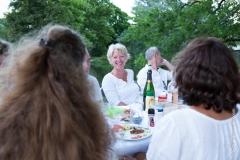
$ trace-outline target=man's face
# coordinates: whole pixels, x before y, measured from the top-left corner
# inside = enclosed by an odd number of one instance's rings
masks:
[[[86,53],[84,58],[83,65],[82,63],[84,71],[88,74],[89,74],[90,66],[90,58],[89,53]]]
[[[157,52],[155,58],[156,58],[156,62],[157,66],[160,66],[163,61],[163,57],[162,59],[161,54],[160,52]]]

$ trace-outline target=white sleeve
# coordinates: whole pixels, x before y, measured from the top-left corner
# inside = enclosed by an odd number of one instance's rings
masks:
[[[95,95],[94,96],[96,101],[102,101],[103,98],[102,97],[100,86],[96,78],[92,76],[92,81],[94,85],[94,93]]]
[[[167,74],[166,72],[167,76],[167,80],[172,80],[173,76],[171,75],[173,75],[173,71],[170,71],[166,70]]]
[[[147,153],[147,159],[152,160],[178,160],[179,158],[181,146],[181,143],[179,131],[176,125],[172,119],[170,118],[172,117],[163,117],[158,123],[155,129],[154,129],[150,144]]]
[[[121,101],[118,95],[116,86],[114,82],[114,78],[110,75],[108,74],[104,76],[102,83],[102,88],[106,97],[106,98],[110,104],[111,105],[117,106]]]

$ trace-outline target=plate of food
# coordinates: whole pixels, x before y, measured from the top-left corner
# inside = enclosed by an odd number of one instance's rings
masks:
[[[139,125],[131,124],[114,124],[113,129],[114,132],[117,138],[121,139],[121,135],[124,141],[125,140],[140,140],[148,137],[152,135],[152,131],[151,129],[147,127],[143,127]]]
[[[130,107],[126,106],[111,106],[110,108],[109,106],[109,111],[107,112],[109,112],[108,116],[110,119],[111,120],[115,122],[116,123],[130,123]]]

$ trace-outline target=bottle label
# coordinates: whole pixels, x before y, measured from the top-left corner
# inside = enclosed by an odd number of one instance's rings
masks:
[[[147,112],[150,107],[150,105],[154,103],[154,96],[146,96],[146,101],[145,102],[146,106],[145,111]]]
[[[149,125],[150,127],[154,127],[155,125],[154,120],[154,116],[152,115],[150,116],[149,117]]]

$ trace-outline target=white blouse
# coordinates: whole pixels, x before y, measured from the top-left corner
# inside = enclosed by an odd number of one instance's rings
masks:
[[[134,75],[133,71],[129,69],[125,69],[127,72],[127,82],[123,81],[123,80],[118,78],[114,76],[110,73],[104,76],[102,83],[102,88],[108,101],[110,104],[111,105],[116,106],[121,102],[126,103],[124,104],[128,105],[133,102],[135,102],[139,100],[139,89],[138,85],[134,82]]]
[[[235,117],[234,125],[235,127],[235,133],[232,132],[232,118],[225,120],[216,120],[205,115],[192,109],[188,108],[189,109],[185,109],[174,111],[163,117],[158,123],[154,131],[147,153],[147,159],[152,160],[219,160],[240,160],[240,127],[240,115],[239,110]],[[234,149],[232,146],[232,139],[234,136]],[[234,151],[234,156],[231,155]]]
[[[93,101],[98,101],[96,102],[102,101],[103,98],[101,92],[100,86],[96,78],[90,75],[88,75],[88,79],[92,85],[93,92],[90,96],[92,97]]]
[[[168,85],[167,81],[172,79],[172,72],[165,70],[161,68],[157,69],[159,70],[152,70],[152,79],[154,87],[155,93],[155,97],[157,97],[161,92],[166,91],[167,83]],[[144,88],[147,78],[148,65],[145,65],[138,73],[137,78],[137,82],[141,88],[142,92]]]

